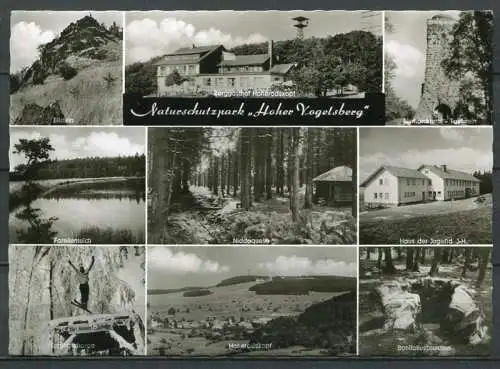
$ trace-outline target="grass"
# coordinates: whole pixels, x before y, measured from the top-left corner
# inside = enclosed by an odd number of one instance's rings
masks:
[[[424,239],[431,243],[431,239],[437,240],[438,239],[442,240],[452,238],[454,242],[460,242],[464,244],[492,244],[492,211],[490,207],[483,207],[478,209],[457,212],[444,215],[439,214],[427,216],[393,220],[383,220],[374,222],[360,223],[360,244],[368,245],[389,244],[401,244],[403,240],[412,241],[416,243],[418,239]]]
[[[90,239],[93,244],[144,244],[145,242],[144,232],[140,232],[139,234],[135,234],[131,231],[127,229],[114,229],[110,227],[107,228],[91,227],[81,229],[77,234],[75,234],[70,238],[86,239]]]
[[[10,122],[12,125],[26,104],[35,103],[42,106],[46,106],[53,101],[58,100],[65,118],[73,120],[75,125],[99,125],[122,124],[122,66],[121,57],[113,61],[94,61],[92,66],[79,71],[75,77],[67,81],[58,76],[50,76],[43,85],[33,85],[23,89],[10,96],[11,105],[10,112]],[[104,77],[110,74],[117,79],[108,87]],[[111,43],[110,47],[122,48],[120,43]]]

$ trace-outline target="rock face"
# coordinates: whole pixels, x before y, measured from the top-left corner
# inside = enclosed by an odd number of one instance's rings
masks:
[[[449,45],[452,39],[451,32],[456,21],[446,16],[438,15],[427,21],[427,43],[425,73],[420,102],[415,117],[417,119],[428,119],[443,118],[442,116],[453,112],[459,100],[459,94],[460,82],[451,80],[446,75],[442,66],[442,62],[449,54]]]
[[[9,337],[9,355],[53,355],[48,342],[51,335],[49,327],[52,321],[65,320],[69,321],[80,315],[86,319],[92,315],[70,304],[73,299],[80,300],[79,282],[76,274],[69,264],[68,260],[78,267],[80,261],[87,268],[93,255],[96,261],[89,275],[90,290],[88,308],[95,315],[120,314],[135,318],[134,333],[136,350],[140,351],[144,346],[145,297],[144,284],[144,253],[142,247],[137,255],[132,247],[54,246],[9,246]],[[137,268],[142,269],[142,275],[137,275]]]
[[[270,321],[263,327],[253,332],[250,338],[250,344],[257,343],[271,343],[273,348],[285,348],[293,346],[303,346],[309,348],[318,348],[328,350],[329,354],[355,354],[356,350],[356,292],[348,292],[318,304],[312,305],[297,317],[281,317]]]
[[[374,290],[385,316],[384,329],[413,330],[418,328],[421,323],[438,323],[443,333],[447,334],[451,341],[460,341],[475,345],[484,342],[488,339],[487,326],[483,315],[474,300],[475,291],[465,285],[459,280],[429,277],[410,280],[394,280],[385,282]]]
[[[417,323],[417,317],[421,312],[421,304],[419,295],[406,291],[406,286],[397,282],[384,284],[376,289],[376,293],[380,300],[386,319],[383,327],[386,329],[412,330],[416,329]]]
[[[31,104],[25,105],[21,113],[16,119],[14,123],[16,125],[65,125],[65,117],[58,102],[54,102],[45,107],[35,104]]]
[[[452,297],[450,305],[444,321],[442,325],[443,329],[449,330],[455,337],[463,337],[466,342],[473,345],[481,343],[488,339],[487,327],[483,316],[474,300],[474,291],[471,290],[462,285],[455,287]]]

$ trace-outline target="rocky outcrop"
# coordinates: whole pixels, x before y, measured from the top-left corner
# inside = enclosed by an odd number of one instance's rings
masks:
[[[417,318],[421,311],[421,305],[420,296],[417,294],[408,292],[402,284],[397,282],[384,284],[376,289],[376,294],[379,298],[380,303],[386,318],[384,325],[384,329],[414,330],[417,326]]]
[[[122,43],[121,30],[118,26],[114,25],[108,29],[94,18],[90,16],[86,16],[72,23],[63,30],[60,35],[40,48],[40,57],[30,67],[26,68],[10,78],[15,80],[16,88],[10,93],[13,93],[22,88],[34,84],[43,84],[48,75],[59,74],[62,65],[68,65],[74,68],[81,69],[90,65],[97,60],[103,60],[118,61],[121,56],[116,54],[113,48],[107,47],[111,43]]]
[[[356,292],[348,292],[318,304],[312,305],[297,317],[282,317],[272,320],[251,334],[250,344],[257,343],[271,343],[273,348],[285,348],[295,346],[324,349],[331,355],[356,353]]]
[[[135,267],[143,268],[144,254],[142,247],[138,257],[132,247],[54,246],[33,246],[27,247],[10,245],[9,253],[9,355],[55,355],[47,341],[55,334],[49,332],[52,322],[70,322],[81,316],[87,320],[92,315],[71,304],[72,299],[80,300],[79,281],[75,272],[68,263],[69,259],[76,267],[82,262],[87,268],[93,255],[96,261],[89,275],[90,292],[88,308],[93,314],[100,315],[122,314],[134,320],[133,334],[137,351],[141,351],[145,337],[139,333],[144,330],[145,310],[144,284],[143,277],[132,271]]]
[[[422,323],[438,323],[443,333],[447,334],[452,341],[461,341],[474,345],[484,342],[488,339],[487,326],[483,314],[474,299],[475,291],[460,280],[428,277],[424,278],[387,281],[375,288],[374,292],[381,307],[385,318],[384,329],[391,329],[411,331],[419,328]]]
[[[21,113],[15,120],[14,125],[66,125],[65,121],[65,117],[58,102],[54,102],[45,107],[35,104],[29,104],[25,105]]]

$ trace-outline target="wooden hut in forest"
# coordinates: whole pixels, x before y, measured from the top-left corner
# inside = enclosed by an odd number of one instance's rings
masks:
[[[317,203],[321,201],[329,205],[335,205],[348,204],[352,203],[353,199],[352,169],[346,166],[338,166],[314,178],[313,181],[315,187],[314,196],[314,202]]]

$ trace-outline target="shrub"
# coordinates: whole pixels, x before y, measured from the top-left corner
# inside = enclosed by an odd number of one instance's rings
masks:
[[[78,71],[73,67],[66,63],[64,63],[60,66],[59,71],[60,75],[66,80],[69,80],[76,76],[78,73]]]

